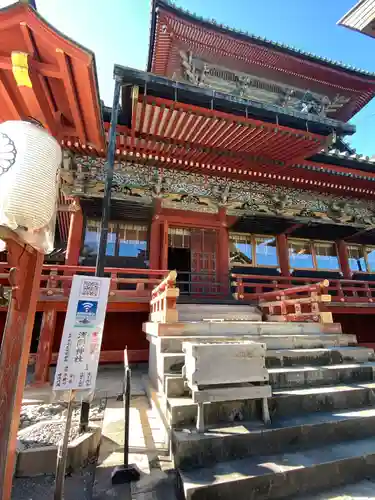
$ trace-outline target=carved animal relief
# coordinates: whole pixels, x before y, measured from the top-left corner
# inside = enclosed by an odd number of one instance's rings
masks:
[[[238,216],[264,214],[279,217],[288,217],[296,219],[311,219],[343,224],[366,226],[375,224],[375,201],[344,197],[246,181],[239,181],[222,177],[207,176],[174,170],[143,166],[125,162],[117,162],[115,165],[113,199],[132,199],[149,205],[155,197],[162,198],[164,206],[182,209],[209,212],[217,212],[220,206],[226,206],[229,214]],[[103,196],[106,171],[104,159],[76,156],[73,169],[63,172],[63,177],[66,194],[75,195],[82,193],[92,196]]]

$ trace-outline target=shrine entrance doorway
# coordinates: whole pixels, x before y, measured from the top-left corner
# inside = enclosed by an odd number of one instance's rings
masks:
[[[199,296],[200,297],[217,295],[218,291],[217,276],[217,259],[218,231],[211,229],[169,227],[168,234],[168,269],[177,269],[178,275],[177,280],[181,295]]]

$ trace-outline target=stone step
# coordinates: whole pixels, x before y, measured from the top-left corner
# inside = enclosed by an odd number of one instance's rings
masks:
[[[274,454],[302,450],[349,440],[373,437],[375,420],[375,407],[364,409],[336,411],[326,413],[316,413],[288,419],[274,420],[267,428],[261,421],[252,421],[211,428],[204,433],[198,434],[195,429],[187,429],[180,431],[172,430],[172,447],[176,468],[186,469],[212,466],[216,463],[259,455]]]
[[[236,320],[238,317],[242,319],[243,318],[249,317],[248,321],[260,321],[262,316],[260,309],[255,306],[236,304],[180,304],[177,304],[177,306],[179,321],[198,321],[211,318],[215,319]]]
[[[341,485],[334,488],[330,488],[311,495],[306,496],[306,494],[297,497],[293,497],[293,500],[374,500],[375,484],[375,479],[366,478],[366,479],[360,481],[353,484]]]
[[[374,476],[375,450],[375,438],[344,442],[344,443],[324,446],[306,451],[254,457],[219,463],[207,468],[184,471],[179,470],[179,488],[187,500],[232,500],[233,498],[253,500],[273,500],[285,498],[298,494],[302,495],[319,491],[340,485],[352,483],[364,478]]]
[[[291,388],[308,386],[311,383],[319,387],[339,383],[352,382],[354,379],[364,381],[373,380],[372,373],[375,366],[366,364],[368,357],[368,348],[358,348],[358,352],[350,352],[346,353],[342,351],[344,348],[333,348],[332,359],[334,359],[341,354],[343,360],[341,365],[323,365],[327,360],[328,355],[325,350],[312,350],[318,356],[313,359],[315,366],[303,367],[303,360],[297,354],[294,358],[295,351],[286,350],[288,358],[291,355],[291,364],[287,367],[295,369],[293,371],[271,372],[270,380],[274,391],[278,389],[287,387]],[[168,354],[165,364],[170,369],[165,371],[164,386],[164,390],[167,397],[183,397],[188,394],[188,389],[181,374],[182,366],[184,362],[182,354],[179,359],[173,355]],[[273,351],[267,351],[266,363],[267,367],[271,370],[270,366],[275,366],[274,356]],[[358,363],[348,365],[344,365],[343,356],[348,356],[347,360],[351,360],[358,361],[366,365],[364,369],[358,370]],[[322,371],[315,371],[320,366],[326,370]],[[342,367],[342,370],[335,371],[335,367]],[[371,359],[373,359],[373,353],[370,351]],[[346,348],[349,350],[357,348]],[[281,358],[277,358],[278,363]],[[299,369],[295,366],[299,364]]]
[[[293,366],[273,368],[268,368],[269,378],[269,382],[274,391],[281,388],[292,388],[334,385],[344,383],[373,381],[374,377],[375,363],[371,361],[363,363],[354,363],[308,366]],[[184,363],[184,354],[179,354],[161,353],[164,364],[163,372],[158,376],[176,375],[181,374]]]
[[[257,313],[246,312],[226,312],[228,313],[220,312],[215,313],[202,311],[197,311],[193,312],[179,314],[178,319],[181,322],[192,322],[209,321],[234,322],[232,321],[239,322],[261,322],[262,318],[261,314]]]
[[[374,377],[375,362],[368,362],[366,363],[360,363],[344,364],[321,366],[308,366],[277,368],[272,368],[268,370],[270,384],[273,390],[281,388],[291,388],[334,385],[344,383],[348,383],[372,381]]]
[[[185,341],[216,342],[236,341],[243,340],[252,341],[266,344],[269,350],[290,349],[318,349],[329,348],[337,346],[348,347],[356,346],[357,343],[355,335],[339,334],[315,334],[303,335],[223,335],[214,337],[212,336],[178,336],[158,337],[160,344],[160,352],[182,353],[182,343]],[[149,335],[148,340],[152,341],[153,336]],[[361,348],[362,350],[367,349],[369,352],[373,350],[367,348]]]
[[[346,362],[365,362],[375,360],[374,350],[369,348],[357,346],[334,346],[334,347],[306,349],[268,349],[266,355],[267,356],[266,363],[268,368],[277,367],[283,367],[301,365],[306,365],[308,366],[338,364]]]
[[[296,389],[282,389],[273,391],[273,395],[269,400],[269,406],[271,419],[277,419],[298,416],[316,412],[325,412],[375,406],[375,382],[360,383],[320,387],[307,387]],[[205,421],[208,426],[212,426],[237,421],[245,421],[259,419],[261,415],[260,402],[256,401],[229,401],[219,403],[215,402],[204,406]],[[171,427],[178,429],[196,426],[197,407],[189,397],[171,398],[167,399],[166,406],[159,405],[166,414],[166,419]]]
[[[262,316],[261,312],[256,306],[240,305],[223,305],[201,304],[177,304],[178,317],[180,322],[189,321],[217,320],[234,321],[262,321]]]
[[[335,323],[330,324],[312,323],[295,323],[263,322],[231,321],[219,322],[202,321],[198,322],[156,323],[148,322],[143,324],[143,331],[150,336],[162,337],[169,336],[211,336],[246,335],[274,335],[278,336],[285,335],[295,335],[342,334],[341,324]]]

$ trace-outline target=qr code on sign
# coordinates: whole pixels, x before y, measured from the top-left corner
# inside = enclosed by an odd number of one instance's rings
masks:
[[[81,289],[81,294],[79,294],[83,297],[99,297],[100,291],[100,281],[85,280],[82,282]]]

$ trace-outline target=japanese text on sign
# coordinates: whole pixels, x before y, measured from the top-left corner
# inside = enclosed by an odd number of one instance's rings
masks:
[[[74,275],[72,285],[60,348],[53,387],[54,391],[84,390],[89,392],[94,390],[95,386],[107,304],[110,284],[110,278],[100,278]]]

